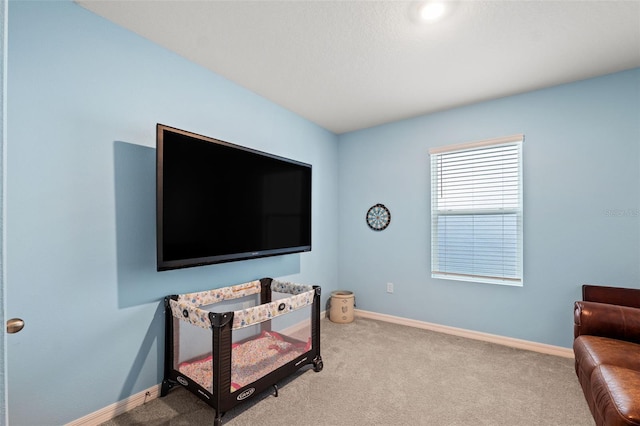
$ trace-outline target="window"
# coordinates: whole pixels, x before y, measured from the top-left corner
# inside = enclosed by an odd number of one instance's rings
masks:
[[[521,286],[523,249],[522,234],[522,152],[523,134],[503,138],[439,148],[430,150],[431,164],[432,277],[439,278]]]

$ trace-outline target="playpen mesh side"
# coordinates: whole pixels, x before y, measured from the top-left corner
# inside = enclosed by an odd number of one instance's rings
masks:
[[[253,325],[276,318],[276,317],[287,314],[312,304],[315,292],[312,290],[268,303],[242,310],[235,311],[234,314],[232,329],[235,330]]]
[[[270,287],[274,301],[247,308],[233,311],[233,322],[230,327],[233,331],[231,359],[231,385],[229,391],[233,392],[273,371],[310,350],[312,345],[311,332],[311,307],[313,303],[315,292],[312,286],[276,281],[272,281]],[[212,362],[214,354],[211,350],[211,338],[212,326],[209,314],[213,309],[228,308],[230,302],[220,303],[226,300],[244,298],[238,302],[233,301],[231,306],[239,306],[249,302],[244,299],[258,301],[255,297],[261,290],[259,280],[246,284],[203,292],[180,295],[169,301],[174,322],[174,338],[179,344],[174,346],[174,368],[213,394],[213,379]]]

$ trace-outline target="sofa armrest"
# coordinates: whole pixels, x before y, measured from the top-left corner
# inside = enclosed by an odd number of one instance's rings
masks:
[[[594,302],[582,301],[577,301],[574,305],[574,338],[583,335],[591,335],[611,338],[633,342],[640,343],[640,309],[631,307]]]
[[[582,300],[586,301],[603,303],[640,308],[640,289],[589,285],[582,285]]]

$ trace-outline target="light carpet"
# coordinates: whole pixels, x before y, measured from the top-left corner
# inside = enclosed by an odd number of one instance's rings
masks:
[[[525,425],[556,426],[591,426],[595,424],[590,414],[574,371],[573,360],[425,330],[357,317],[351,324],[336,324],[324,319],[321,324],[321,352],[325,368],[316,374],[309,366],[279,384],[279,397],[274,397],[272,392],[264,392],[246,403],[238,406],[224,415],[222,424],[230,426],[257,425],[425,425],[444,426],[473,425],[510,426]],[[213,425],[214,410],[183,388],[173,388],[167,397],[155,399],[104,424],[104,426],[146,425]]]

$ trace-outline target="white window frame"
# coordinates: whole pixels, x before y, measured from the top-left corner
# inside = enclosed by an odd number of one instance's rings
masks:
[[[523,220],[522,147],[524,140],[523,133],[505,137],[430,149],[431,169],[431,269],[433,278],[517,286],[523,286]],[[482,229],[491,229],[490,234],[496,246],[490,250],[482,240]],[[464,243],[454,242],[457,236],[463,238]],[[487,178],[487,169],[492,177]],[[517,165],[517,172],[512,171]]]

